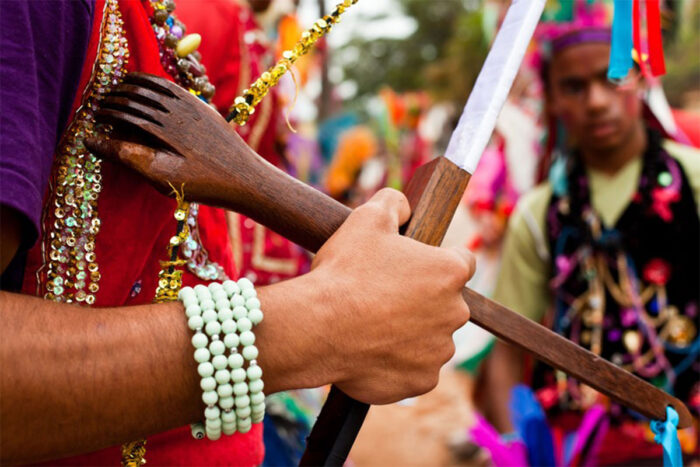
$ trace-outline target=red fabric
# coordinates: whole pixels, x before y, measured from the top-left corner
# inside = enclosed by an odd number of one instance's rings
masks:
[[[647,16],[647,29],[649,44],[649,58],[651,71],[654,76],[664,75],[666,71],[661,30],[660,7],[659,0],[648,0],[646,4]]]
[[[656,459],[661,460],[663,456],[663,450],[661,446],[647,439],[647,431],[642,422],[626,422],[618,426],[610,426],[601,444],[598,453],[596,465],[614,465],[628,463],[635,460]],[[554,444],[558,449],[563,450],[564,434],[574,431],[581,425],[582,414],[578,413],[568,412],[550,420],[554,437],[558,442]]]
[[[700,148],[700,113],[676,109],[672,109],[673,116],[676,123],[683,133],[694,147]]]
[[[97,205],[102,227],[97,237],[95,250],[102,275],[99,291],[96,295],[96,306],[117,306],[149,303],[153,300],[161,260],[165,258],[169,239],[175,232],[176,225],[173,216],[175,201],[160,194],[141,178],[122,166],[104,162],[102,172],[104,186]],[[189,426],[148,438],[146,459],[149,465],[258,465],[263,459],[262,424],[255,424],[249,433],[225,437],[216,442],[193,440]],[[172,80],[165,72],[160,63],[158,44],[149,21],[147,1],[120,0],[119,4],[123,19],[130,53],[127,71],[139,71],[151,73]],[[234,277],[235,271],[225,229],[205,227],[201,231],[203,245],[208,246],[210,258],[225,267],[227,273]],[[74,110],[79,106],[83,90],[88,83],[99,43],[104,0],[97,0],[90,43],[78,93],[74,103]],[[116,465],[120,459],[119,446],[94,453],[61,461],[62,465]],[[36,293],[35,273],[42,264],[40,243],[30,253],[27,263],[24,285],[24,293]],[[224,215],[222,211],[213,209],[201,215],[209,225],[220,225]],[[198,282],[191,274],[185,273],[186,283]]]

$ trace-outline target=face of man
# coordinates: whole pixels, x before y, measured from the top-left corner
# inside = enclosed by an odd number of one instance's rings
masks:
[[[622,87],[609,82],[606,76],[608,65],[610,49],[609,45],[601,43],[585,43],[568,47],[556,54],[551,60],[549,70],[549,81],[547,101],[550,113],[555,117],[561,119],[573,141],[580,149],[594,151],[612,151],[627,143],[638,128],[642,113],[641,90],[643,85],[635,72]]]

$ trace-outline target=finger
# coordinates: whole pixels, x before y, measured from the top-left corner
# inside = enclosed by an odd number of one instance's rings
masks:
[[[110,109],[119,110],[145,119],[159,126],[163,126],[159,119],[165,114],[160,110],[158,110],[126,97],[113,95],[109,95],[102,101],[101,105],[103,109]]]
[[[459,259],[460,269],[459,267],[458,282],[465,284],[473,277],[476,269],[476,261],[475,257],[468,249],[456,246],[448,248],[453,253],[455,257]]]
[[[168,102],[168,97],[144,87],[132,84],[121,84],[109,95],[114,96],[118,96],[127,97],[133,100],[162,111],[165,112],[169,112],[168,108],[164,105]]]
[[[385,188],[377,192],[365,205],[375,208],[372,211],[377,213],[379,223],[386,231],[397,232],[400,226],[410,219],[411,210],[407,199],[404,194],[396,190],[389,188]]]
[[[125,78],[124,82],[143,86],[150,89],[170,97],[177,97],[183,93],[188,93],[187,92],[174,83],[166,79],[149,74],[140,72],[131,72]]]

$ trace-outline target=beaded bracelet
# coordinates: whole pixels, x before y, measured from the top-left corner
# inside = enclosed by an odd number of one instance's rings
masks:
[[[182,288],[178,296],[184,305],[189,327],[195,332],[191,341],[195,349],[194,357],[198,364],[198,372],[201,378],[200,385],[203,391],[202,400],[207,406],[204,413],[205,423],[192,424],[192,435],[199,440],[205,436],[212,440],[220,439],[221,434],[230,435],[236,432],[247,433],[253,424],[263,420],[265,408],[262,375],[262,370],[257,364],[258,349],[255,345],[255,336],[251,328],[262,321],[263,316],[254,286],[250,280],[243,278],[236,282],[212,283],[208,286],[198,285],[193,289],[189,287]],[[238,352],[239,344],[243,349]],[[230,352],[226,358],[226,349]],[[244,368],[245,361],[249,365]]]

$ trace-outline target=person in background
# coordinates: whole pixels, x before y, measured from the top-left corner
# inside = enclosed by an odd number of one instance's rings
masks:
[[[551,52],[542,65],[548,115],[565,136],[559,158],[552,165],[548,180],[520,199],[508,224],[501,267],[493,299],[547,326],[584,347],[682,399],[697,417],[700,406],[698,308],[699,259],[700,151],[670,141],[644,114],[645,81],[634,71],[621,87],[607,80],[611,33],[604,23],[573,23],[547,41]],[[621,465],[657,465],[661,458],[661,446],[655,444],[647,422],[600,395],[596,391],[543,364],[526,365],[518,350],[499,341],[484,366],[480,406],[487,418],[502,434],[515,432],[509,407],[512,388],[522,380],[528,381],[547,416],[555,451],[562,455],[558,463],[586,462]],[[698,454],[697,427],[681,433],[681,444],[686,455]],[[566,438],[602,411],[589,438],[566,444]],[[528,445],[531,464],[533,447]]]

